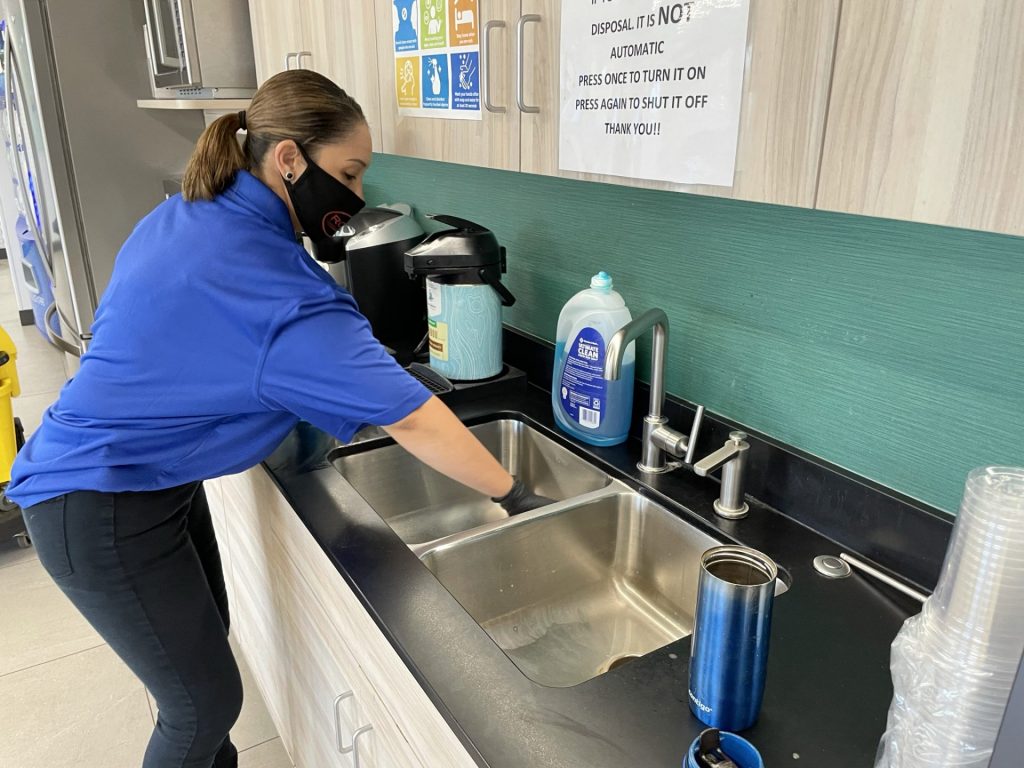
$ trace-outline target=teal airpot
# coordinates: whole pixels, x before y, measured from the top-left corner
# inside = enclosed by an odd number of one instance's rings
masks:
[[[435,215],[430,218],[450,228],[432,234],[405,255],[405,268],[410,277],[425,277],[430,366],[445,377],[457,381],[476,381],[498,376],[502,371],[502,308],[513,305],[515,298],[501,282],[501,276],[506,270],[506,252],[491,231],[479,224],[449,215]]]

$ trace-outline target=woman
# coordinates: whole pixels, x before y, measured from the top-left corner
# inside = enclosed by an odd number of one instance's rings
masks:
[[[160,205],[138,225],[123,247],[95,319],[91,349],[15,463],[8,495],[24,507],[26,523],[43,565],[75,605],[153,694],[160,713],[142,764],[147,768],[236,766],[237,754],[227,735],[241,707],[242,687],[227,639],[228,609],[217,547],[201,480],[250,468],[268,454],[302,418],[346,442],[364,424],[382,425],[397,442],[434,468],[501,502],[512,514],[545,503],[518,484],[442,404],[394,362],[374,338],[354,302],[302,248],[297,232],[330,248],[329,234],[362,207],[362,179],[371,159],[371,137],[360,107],[332,82],[314,72],[284,71],[262,85],[247,112],[223,116],[205,130],[186,169],[182,195]],[[235,137],[240,128],[248,132],[242,148]]]

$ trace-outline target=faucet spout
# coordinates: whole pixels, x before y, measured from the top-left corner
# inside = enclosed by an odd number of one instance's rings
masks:
[[[649,418],[661,418],[664,399],[664,364],[669,332],[669,319],[662,309],[651,309],[618,330],[610,340],[606,352],[604,378],[611,381],[620,379],[623,359],[628,346],[649,330],[653,329],[650,403]]]
[[[697,435],[704,411],[703,405],[698,407],[689,437],[668,427],[663,412],[665,394],[664,373],[669,330],[669,319],[662,309],[651,309],[618,330],[608,343],[603,377],[611,382],[620,378],[623,359],[628,346],[648,330],[653,330],[649,412],[644,421],[643,444],[641,460],[638,466],[643,472],[660,473],[675,468],[678,463],[667,463],[665,453],[685,459],[687,465],[692,462]]]

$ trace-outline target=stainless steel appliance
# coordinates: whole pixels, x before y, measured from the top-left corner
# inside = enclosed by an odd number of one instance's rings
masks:
[[[330,266],[328,271],[353,295],[360,310],[369,320],[375,337],[393,352],[401,364],[408,364],[414,360],[416,350],[427,335],[426,303],[423,281],[410,279],[405,272],[405,253],[420,243],[427,235],[415,217],[409,205],[400,203],[364,209],[349,222],[348,228],[353,233],[346,238],[344,261]]]
[[[147,91],[144,54],[137,42],[144,14],[140,4],[113,0],[0,0],[5,96],[4,130],[12,141],[16,199],[30,226],[52,280],[61,336],[51,333],[51,340],[71,356],[79,356],[88,346],[95,308],[111,274],[115,256],[137,222],[163,199],[162,179],[182,169],[204,125],[200,111],[140,110],[134,102]],[[77,363],[69,358],[69,371],[77,370]]]
[[[143,29],[153,95],[157,98],[248,98],[256,90],[256,74],[248,4],[245,0],[142,0],[146,19]]]

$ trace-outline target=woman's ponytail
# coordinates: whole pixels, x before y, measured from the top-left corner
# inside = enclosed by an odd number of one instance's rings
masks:
[[[366,123],[363,111],[355,100],[328,78],[312,70],[288,70],[272,76],[258,90],[244,112],[226,114],[208,126],[201,136],[187,166],[182,183],[182,195],[186,201],[211,200],[229,188],[240,170],[248,170],[259,176],[264,157],[280,141],[293,140],[310,150],[348,135],[357,125]],[[236,135],[239,130],[246,130],[244,145],[240,145]]]
[[[203,131],[187,165],[182,182],[182,196],[186,201],[210,200],[227,189],[232,183],[238,171],[247,167],[247,161],[237,138],[237,133],[242,127],[240,113],[229,113],[217,119]]]

